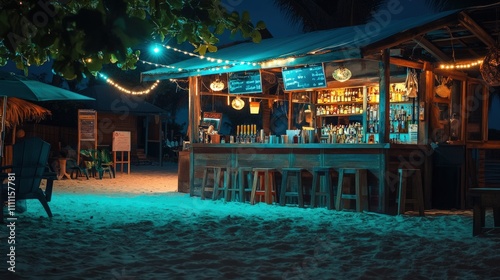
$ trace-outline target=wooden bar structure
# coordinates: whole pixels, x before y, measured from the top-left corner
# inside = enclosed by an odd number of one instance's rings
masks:
[[[385,165],[385,154],[390,144],[361,144],[354,147],[342,144],[334,145],[317,143],[319,144],[209,144],[192,144],[191,154],[195,163],[193,174],[193,186],[190,190],[190,194],[198,196],[202,178],[204,166],[227,166],[233,168],[247,166],[263,168],[275,168],[279,170],[285,167],[303,168],[311,173],[314,166],[329,166],[333,168],[366,168],[370,174],[369,181],[373,196],[376,198],[384,192],[384,171],[381,167]],[[384,211],[384,199],[375,199],[373,210]]]
[[[169,69],[152,70],[141,74],[144,81],[187,77],[189,82],[189,124],[190,148],[182,157],[179,171],[182,175],[182,190],[198,196],[204,166],[217,165],[235,168],[242,166],[274,168],[297,167],[310,170],[315,166],[330,166],[334,168],[367,168],[371,212],[394,213],[398,180],[398,169],[420,169],[422,177],[425,208],[461,208],[472,207],[467,195],[470,188],[500,187],[498,152],[500,148],[500,140],[489,140],[488,129],[489,94],[492,87],[480,77],[477,61],[482,61],[496,41],[488,34],[498,34],[499,19],[495,12],[500,4],[488,6],[474,7],[398,21],[394,20],[374,34],[363,34],[364,38],[348,37],[350,33],[358,35],[366,26],[321,31],[296,37],[293,42],[279,39],[268,39],[258,44],[246,43],[219,50],[214,56],[223,61],[239,61],[214,70],[217,62],[191,59],[175,64],[182,72]],[[297,104],[307,104],[312,112],[312,121],[308,122],[315,136],[313,143],[283,144],[264,142],[229,143],[229,138],[223,143],[211,144],[200,140],[198,127],[200,123],[202,96],[208,95],[231,99],[236,96],[227,90],[219,92],[207,91],[207,83],[228,73],[260,70],[262,77],[262,100],[265,110],[261,109],[263,133],[271,138],[273,132],[270,127],[269,113],[274,101],[287,103],[287,130],[301,129],[293,120]],[[322,65],[327,85],[287,89],[283,71],[303,67],[317,67]],[[322,132],[326,122],[341,124],[345,119],[349,125],[352,120],[358,123],[357,140],[341,144],[332,140]],[[418,94],[409,98],[405,88],[396,90],[396,86],[409,86],[405,83],[412,70],[417,77]],[[332,78],[335,69],[341,67],[351,68],[352,76],[349,80],[340,82]],[[347,101],[335,99],[340,91],[355,95]],[[259,94],[241,95],[246,99],[259,99]],[[341,105],[349,106],[350,111],[335,112]],[[407,126],[406,114],[410,114],[411,132]],[[396,118],[394,110],[404,113],[402,119]],[[252,56],[252,61],[245,61],[246,56]],[[401,128],[393,129],[399,123]],[[368,115],[373,110],[375,116]]]

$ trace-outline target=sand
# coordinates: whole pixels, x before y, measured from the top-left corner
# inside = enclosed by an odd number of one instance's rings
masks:
[[[53,198],[50,204],[54,217],[49,219],[38,201],[28,201],[28,211],[17,215],[15,234],[15,272],[8,272],[7,255],[10,251],[7,243],[8,227],[1,228],[1,246],[0,279],[500,279],[500,234],[494,232],[472,237],[472,214],[470,210],[452,211],[427,210],[425,217],[419,217],[411,212],[401,216],[329,210],[321,208],[313,209],[261,204],[253,205],[231,202],[204,200],[177,192],[176,164],[167,163],[165,167],[153,166],[132,167],[131,175],[117,173],[117,178],[64,180],[55,181]]]

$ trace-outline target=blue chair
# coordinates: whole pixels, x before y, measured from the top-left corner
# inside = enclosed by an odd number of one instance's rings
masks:
[[[13,147],[13,161],[12,165],[0,167],[3,170],[9,169],[10,173],[1,173],[0,177],[7,180],[0,189],[0,201],[8,201],[9,211],[15,206],[13,202],[9,201],[7,194],[14,190],[15,192],[15,200],[38,199],[44,208],[49,217],[53,216],[48,203],[51,199],[53,182],[57,177],[56,173],[49,170],[48,165],[48,160],[50,149],[50,144],[39,138],[28,138],[16,143]],[[47,180],[45,190],[39,187],[43,178]],[[3,221],[3,211],[0,211],[0,221]]]

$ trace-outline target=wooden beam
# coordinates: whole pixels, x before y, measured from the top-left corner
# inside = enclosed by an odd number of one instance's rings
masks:
[[[413,68],[418,69],[423,69],[424,67],[424,63],[412,61],[397,57],[390,57],[390,64],[398,66]]]
[[[417,38],[414,38],[413,41],[417,43],[430,53],[432,55],[441,61],[448,61],[452,60],[448,56],[432,43],[426,39],[423,35],[422,35]]]
[[[228,97],[226,96],[234,97],[239,96],[242,98],[248,98],[276,100],[283,100],[285,99],[284,95],[276,96],[278,95],[258,94],[233,94],[218,92],[200,92],[201,95],[214,96],[219,96]]]
[[[449,70],[437,68],[434,68],[434,73],[440,75],[449,77],[453,79],[460,80],[466,80],[468,76],[466,73],[455,70]]]
[[[380,118],[379,127],[379,131],[380,143],[389,143],[389,132],[390,122],[389,124],[390,116],[389,118],[390,106],[389,104],[390,100],[390,65],[389,60],[390,58],[389,49],[385,49],[387,50],[382,51],[382,58],[379,64],[379,92],[380,96],[379,105]]]
[[[471,48],[470,48],[468,44],[462,40],[458,40],[459,43],[463,45],[465,50],[466,50],[474,57],[481,57],[481,55],[479,54]]]
[[[459,13],[459,22],[472,33],[477,37],[490,48],[494,48],[496,44],[495,40],[478,24],[466,13],[463,11]]]
[[[404,43],[410,41],[417,36],[428,33],[428,32],[439,29],[457,22],[457,13],[453,13],[449,15],[442,18],[417,27],[412,28],[402,32],[396,34],[379,41],[373,43],[361,48],[361,53],[362,57],[368,56],[371,54],[378,53],[382,50],[390,48]]]

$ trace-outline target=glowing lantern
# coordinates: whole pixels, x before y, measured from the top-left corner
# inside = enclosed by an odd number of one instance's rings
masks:
[[[351,71],[348,69],[342,66],[339,66],[338,68],[333,71],[332,75],[334,79],[340,82],[344,82],[350,79],[352,75]]]
[[[217,79],[210,84],[210,88],[214,91],[221,91],[223,90],[225,86],[223,82],[218,79]]]
[[[260,102],[250,102],[250,114],[259,114],[260,104]]]
[[[236,110],[240,110],[245,106],[245,102],[239,97],[236,97],[232,102],[232,107]]]

